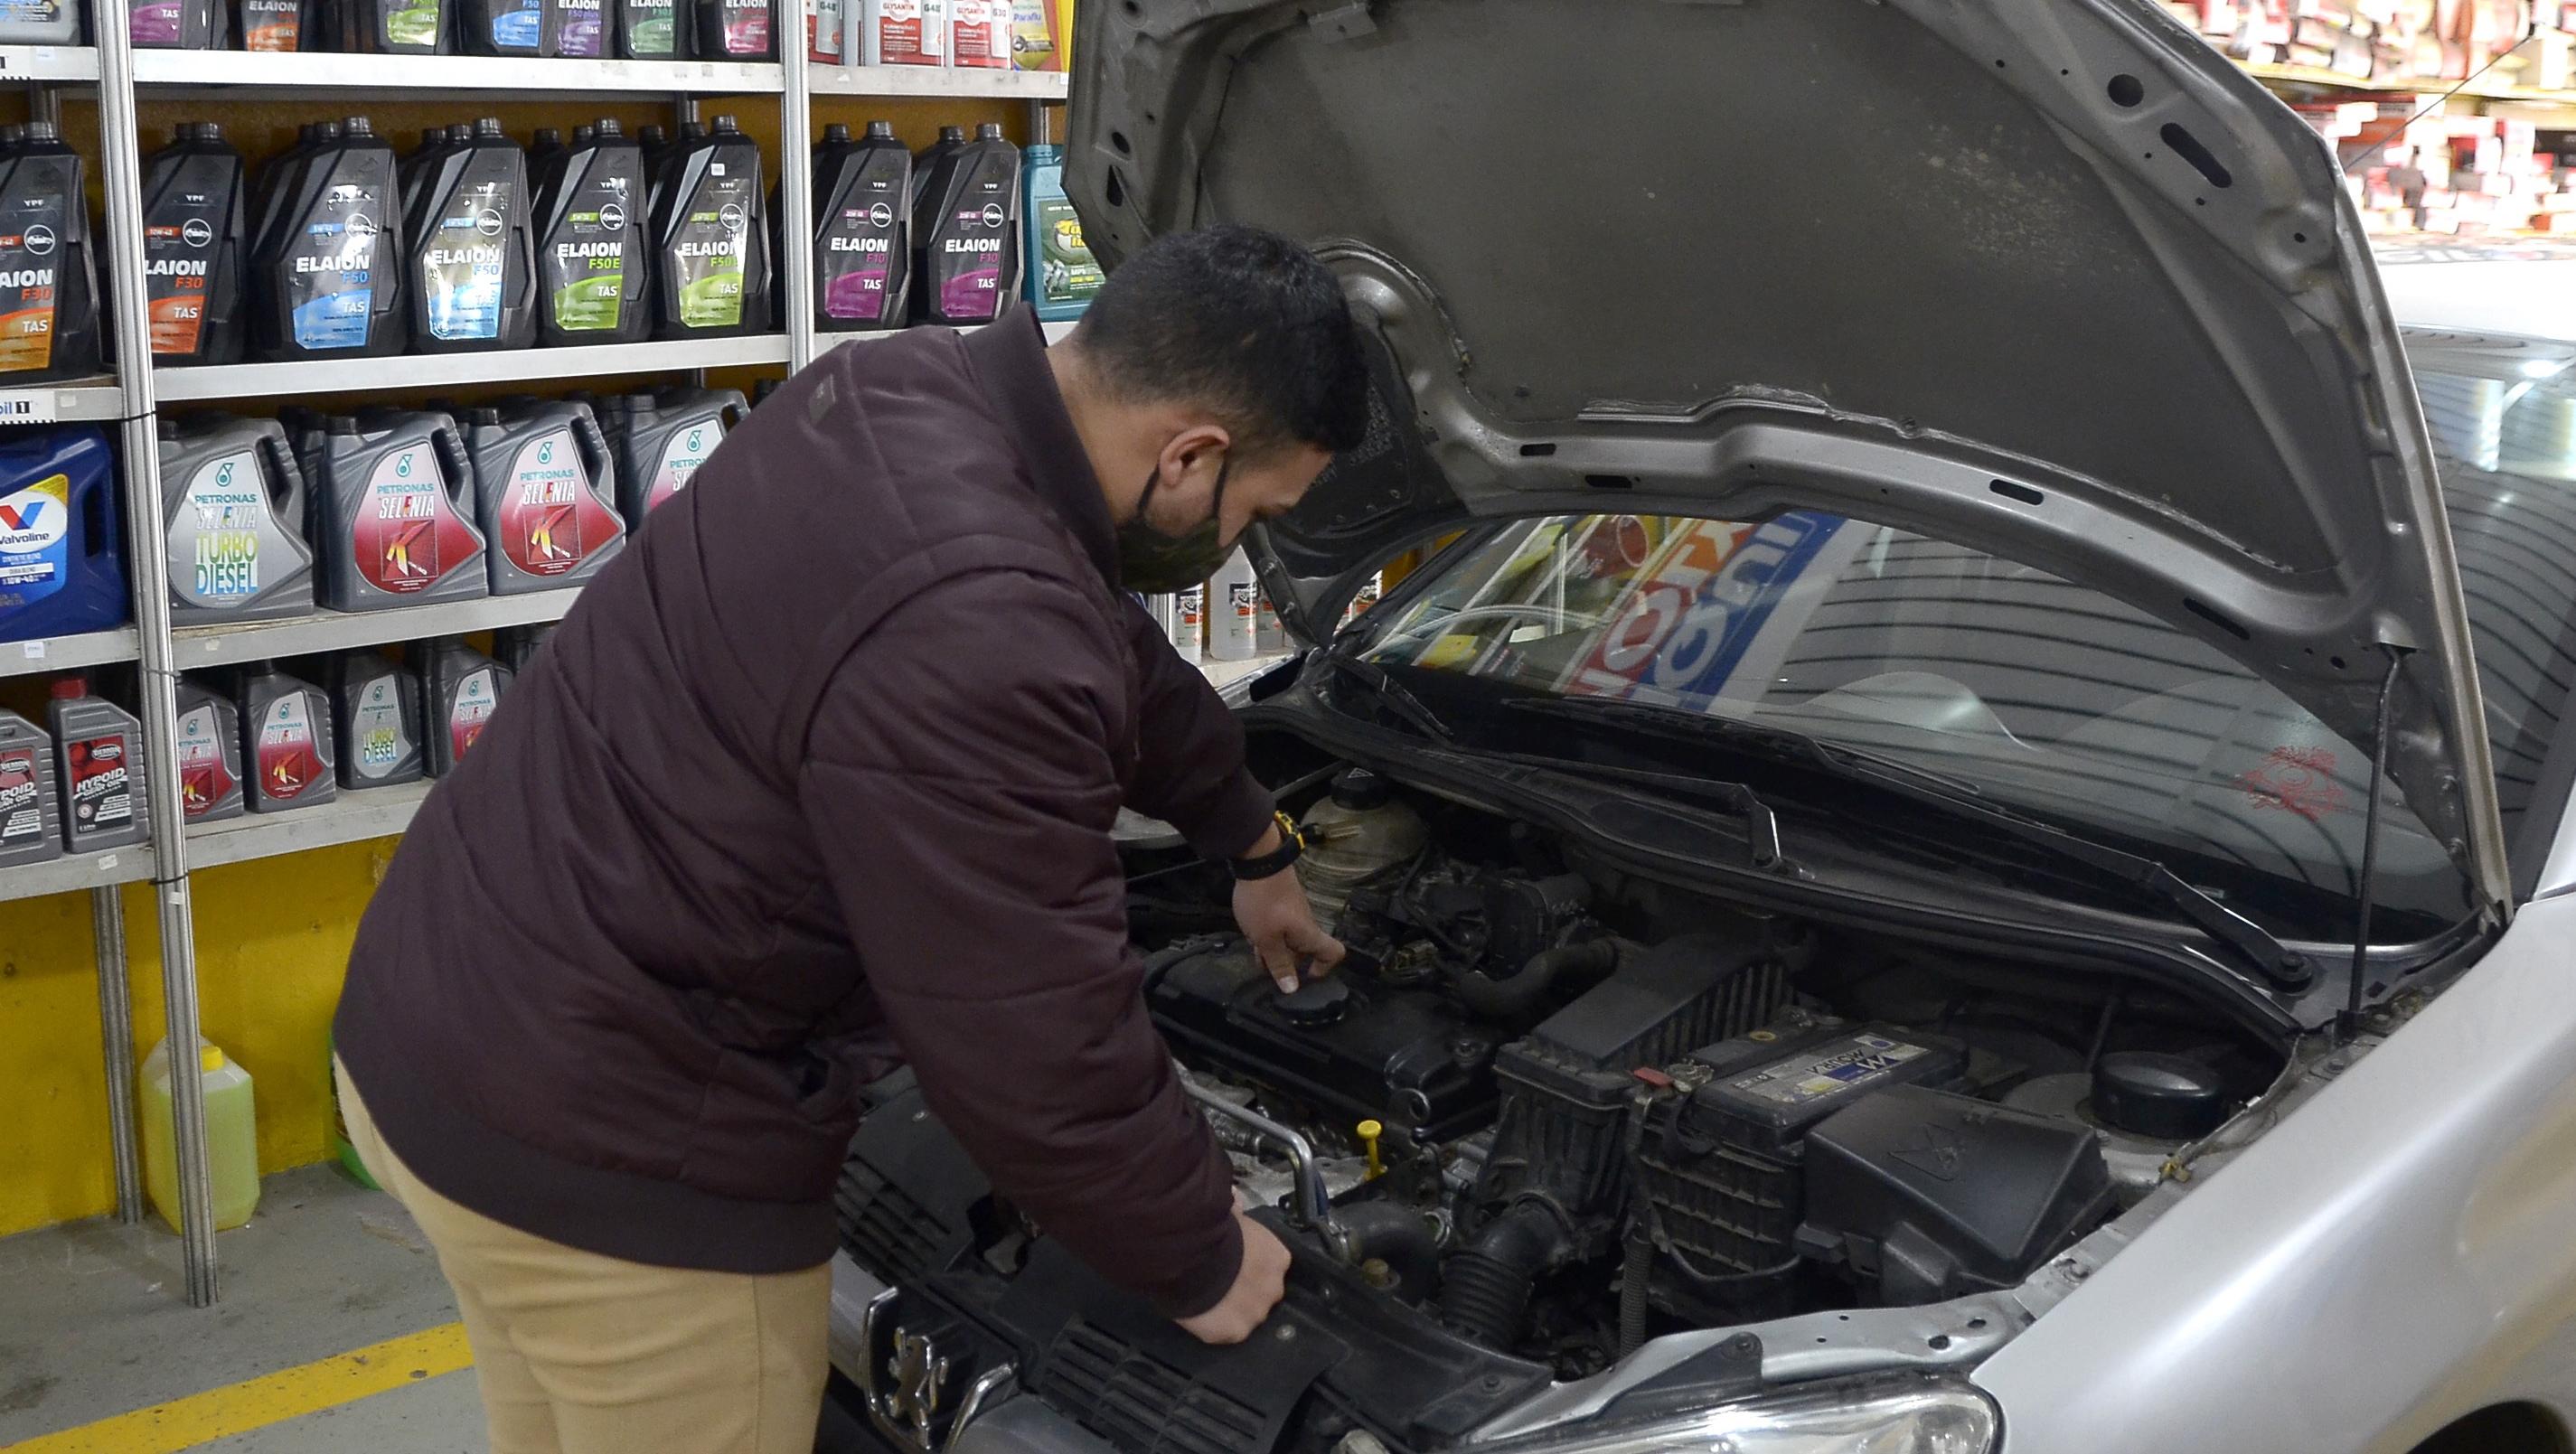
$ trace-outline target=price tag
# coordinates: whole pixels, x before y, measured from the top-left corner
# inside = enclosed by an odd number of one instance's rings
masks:
[[[59,417],[58,392],[51,389],[0,391],[0,425],[21,424],[45,424],[57,422]]]
[[[46,657],[47,643],[42,640],[30,640],[23,643],[24,657],[29,660],[42,660]]]

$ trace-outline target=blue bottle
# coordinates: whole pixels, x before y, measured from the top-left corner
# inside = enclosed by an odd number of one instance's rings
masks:
[[[129,597],[120,552],[122,538],[109,445],[105,434],[94,426],[0,433],[0,641],[17,641],[110,629],[129,620]]]
[[[1078,318],[1103,283],[1104,273],[1083,240],[1080,221],[1063,186],[1063,158],[1060,146],[1038,141],[1024,151],[1022,219],[1025,230],[1025,293],[1042,321],[1062,321]]]

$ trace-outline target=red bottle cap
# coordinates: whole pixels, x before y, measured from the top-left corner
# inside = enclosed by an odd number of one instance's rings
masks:
[[[49,686],[50,699],[63,700],[84,698],[89,694],[85,677],[74,675],[57,678]]]

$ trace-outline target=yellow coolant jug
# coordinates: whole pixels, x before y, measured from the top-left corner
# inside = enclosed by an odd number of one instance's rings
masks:
[[[259,1187],[252,1077],[219,1049],[200,1040],[200,1059],[215,1226],[220,1230],[240,1226],[251,1218],[259,1198]],[[166,1224],[178,1231],[181,1219],[170,1059],[166,1040],[151,1051],[141,1070],[141,1109],[144,1170],[148,1199]]]

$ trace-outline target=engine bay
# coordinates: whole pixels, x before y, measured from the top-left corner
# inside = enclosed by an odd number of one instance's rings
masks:
[[[1245,1195],[1297,1254],[1288,1300],[1251,1349],[1206,1349],[1103,1284],[1020,1222],[903,1088],[867,1117],[841,1188],[843,1242],[862,1266],[902,1291],[906,1329],[926,1318],[984,1367],[1008,1357],[1022,1386],[1118,1448],[1363,1450],[1443,1447],[1535,1388],[1600,1372],[1653,1337],[1831,1310],[1917,1305],[2009,1288],[2154,1189],[2177,1151],[2215,1130],[2280,1073],[2281,1050],[2154,985],[1855,933],[1606,869],[1544,831],[1405,789],[1368,769],[1338,765],[1286,800],[1308,840],[1299,883],[1349,955],[1336,971],[1283,995],[1232,928],[1224,873],[1163,842],[1129,846],[1131,932],[1145,960],[1145,998]]]

